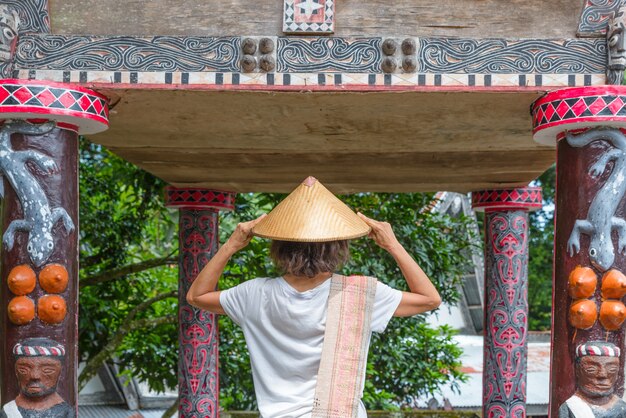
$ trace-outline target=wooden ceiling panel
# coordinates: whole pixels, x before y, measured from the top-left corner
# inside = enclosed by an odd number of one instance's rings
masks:
[[[435,191],[440,189],[466,191],[487,187],[526,184],[545,170],[554,161],[554,150],[535,144],[532,139],[529,105],[541,94],[528,92],[504,93],[403,92],[357,93],[287,92],[147,91],[125,90],[102,92],[119,100],[112,110],[110,130],[89,139],[106,146],[119,155],[175,185],[194,185],[242,191],[288,191],[307,175],[315,175],[336,192],[379,191]]]

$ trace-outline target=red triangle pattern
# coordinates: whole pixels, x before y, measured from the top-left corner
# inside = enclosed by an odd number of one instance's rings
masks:
[[[217,209],[234,210],[234,206],[236,193],[205,189],[168,187],[166,190],[166,205],[173,207],[192,207],[198,209]]]
[[[108,120],[108,107],[106,99],[83,91],[60,87],[32,84],[21,85],[19,84],[0,84],[0,109],[11,107],[22,107],[47,109],[56,111],[63,110],[81,114],[88,117],[93,116]]]
[[[472,193],[472,203],[474,207],[487,207],[491,206],[498,207],[506,206],[508,203],[512,206],[534,208],[541,207],[542,203],[542,195],[540,189],[536,188],[517,188],[513,189],[491,190],[478,191]]]
[[[533,125],[535,129],[540,128],[545,125],[565,121],[576,122],[577,119],[586,118],[603,117],[618,118],[626,123],[626,96],[610,95],[601,95],[597,96],[592,96],[565,98],[539,104],[533,108]]]

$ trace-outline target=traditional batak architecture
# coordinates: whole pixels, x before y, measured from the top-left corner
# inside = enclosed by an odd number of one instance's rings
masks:
[[[626,243],[624,212],[626,136],[626,90],[620,86],[626,66],[623,0],[483,1],[279,0],[203,2],[193,0],[136,2],[121,0],[4,0],[0,2],[0,70],[5,78],[0,83],[0,173],[3,178],[3,230],[0,357],[2,374],[1,404],[13,409],[19,386],[14,376],[17,351],[31,350],[32,358],[53,358],[62,365],[56,393],[71,410],[76,412],[78,195],[77,184],[77,135],[82,134],[170,183],[167,204],[181,211],[180,289],[184,290],[215,249],[219,209],[232,209],[236,192],[286,192],[308,175],[315,175],[335,193],[386,191],[400,192],[448,190],[473,193],[474,207],[486,210],[484,416],[493,417],[525,416],[526,377],[528,212],[541,204],[541,192],[527,185],[557,159],[558,178],[551,413],[595,414],[594,393],[569,406],[568,400],[589,386],[575,380],[575,362],[590,355],[576,351],[602,340],[624,350],[624,278]],[[214,417],[219,414],[215,318],[180,302],[180,383],[181,417]],[[610,393],[623,396],[624,355],[603,355],[620,367]],[[46,339],[37,346],[31,338]],[[61,416],[51,408],[48,416]]]

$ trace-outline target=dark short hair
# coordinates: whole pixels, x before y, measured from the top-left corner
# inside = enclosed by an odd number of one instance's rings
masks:
[[[339,267],[347,262],[349,258],[349,244],[347,240],[323,242],[294,242],[274,240],[271,245],[270,252],[271,257],[281,274],[292,274],[296,276],[300,276],[313,277],[319,273],[328,272],[335,272]]]

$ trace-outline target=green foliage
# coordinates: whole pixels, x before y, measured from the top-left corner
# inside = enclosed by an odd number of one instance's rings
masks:
[[[554,213],[556,178],[556,168],[552,166],[536,180],[536,184],[543,189],[544,206],[542,210],[530,213],[529,270],[528,268],[529,286],[528,300],[529,304],[529,330],[549,330],[551,326],[551,317],[553,262],[554,222]]]
[[[80,213],[81,233],[80,256],[80,279],[125,265],[152,258],[165,256],[175,251],[177,246],[175,222],[165,208],[162,195],[163,182],[151,175],[122,160],[100,146],[81,140],[80,147]],[[80,289],[79,342],[81,360],[87,361],[97,355],[116,334],[120,325],[135,306],[154,296],[177,288],[177,266],[164,266]],[[153,328],[130,331],[116,351],[116,360],[124,371],[146,381],[153,390],[161,390],[176,386],[177,343],[177,325],[163,324]],[[174,297],[152,304],[137,315],[137,319],[177,315],[177,302]]]

